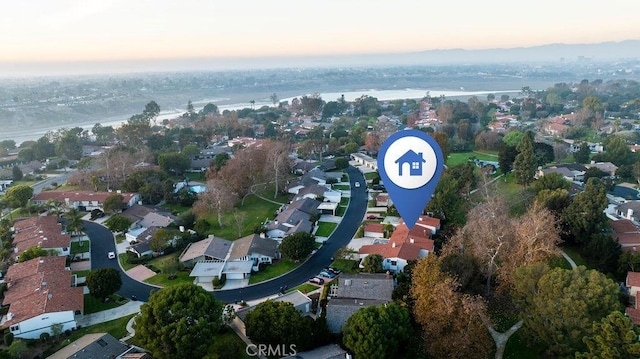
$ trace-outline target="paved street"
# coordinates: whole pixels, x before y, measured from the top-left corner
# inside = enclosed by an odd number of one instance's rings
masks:
[[[351,182],[352,191],[349,206],[342,220],[333,233],[321,248],[310,258],[295,270],[272,280],[242,288],[215,291],[214,294],[218,299],[228,303],[253,300],[276,294],[285,285],[291,288],[305,282],[311,277],[315,276],[323,267],[330,265],[334,253],[341,247],[347,245],[355,233],[363,218],[367,207],[367,200],[366,185],[358,188],[352,185],[356,182],[364,183],[364,178],[361,172],[353,167],[349,167],[347,171]],[[99,224],[89,221],[85,221],[85,232],[91,240],[91,260],[93,269],[108,267],[115,268],[121,272],[123,284],[118,294],[128,298],[135,294],[142,301],[147,301],[150,293],[159,288],[135,280],[127,275],[119,265],[117,260],[109,260],[106,254],[110,251],[116,251],[116,245],[112,233],[106,228]]]

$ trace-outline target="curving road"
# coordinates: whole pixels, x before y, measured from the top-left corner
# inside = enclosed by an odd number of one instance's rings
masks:
[[[277,293],[285,285],[291,288],[305,282],[311,277],[315,276],[324,267],[330,265],[332,256],[339,248],[347,245],[356,232],[364,217],[367,207],[368,196],[362,172],[351,166],[347,168],[351,186],[351,199],[345,214],[333,233],[319,250],[304,263],[291,272],[272,280],[241,288],[228,290],[218,290],[213,292],[216,298],[227,303],[233,303],[245,300],[252,300],[269,296]],[[115,268],[121,272],[123,284],[118,294],[127,297],[135,294],[141,301],[147,301],[151,291],[156,290],[156,287],[136,281],[124,273],[118,264],[117,260],[109,260],[106,255],[110,251],[116,251],[112,233],[104,227],[98,224],[85,221],[85,231],[91,240],[91,251],[92,269],[107,267]],[[357,188],[353,185],[356,181],[364,185]]]

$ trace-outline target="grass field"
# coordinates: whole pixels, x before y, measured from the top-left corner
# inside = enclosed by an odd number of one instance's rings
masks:
[[[194,278],[189,276],[190,272],[186,271],[181,271],[176,274],[176,278],[172,279],[169,279],[167,274],[159,273],[152,277],[145,280],[144,282],[147,283],[160,286],[165,287],[173,286],[181,284],[190,284],[194,282]]]
[[[99,312],[101,311],[118,307],[128,302],[128,300],[121,297],[117,295],[110,296],[110,300],[106,303],[102,300],[94,297],[88,294],[84,296],[84,314],[89,314]]]
[[[88,241],[85,241],[71,242],[70,253],[71,255],[88,252],[90,251],[90,241],[86,240]]]
[[[305,294],[310,292],[319,288],[318,286],[308,283],[304,283],[290,289],[289,288],[286,292],[288,293],[297,290]]]
[[[447,166],[453,166],[459,164],[468,162],[470,157],[475,157],[480,160],[497,161],[498,157],[497,153],[488,153],[472,151],[473,152],[468,152],[450,153],[446,161]]]
[[[350,186],[348,185],[339,184],[335,184],[331,187],[335,190],[349,190],[350,188]]]
[[[299,266],[302,262],[296,263],[288,259],[279,259],[276,263],[269,265],[263,270],[256,273],[252,273],[248,284],[253,284],[277,277],[290,271],[294,269]]]
[[[334,230],[337,227],[337,223],[327,222],[319,222],[317,231],[316,231],[315,235],[321,237],[328,237]]]
[[[357,267],[356,268],[357,261],[353,260],[338,258],[339,259],[335,259],[331,266],[336,268],[340,270],[344,273],[354,274],[358,272]]]

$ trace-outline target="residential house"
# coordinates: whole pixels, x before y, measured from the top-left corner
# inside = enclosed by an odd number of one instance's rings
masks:
[[[234,260],[251,260],[253,264],[252,270],[259,271],[259,265],[263,263],[272,264],[274,260],[280,259],[280,254],[278,248],[278,242],[270,238],[266,238],[265,234],[252,234],[238,239],[234,241],[229,255],[229,259]]]
[[[316,199],[317,200],[321,198],[327,190],[326,186],[322,186],[317,184],[313,184],[299,189],[296,195],[293,199],[293,201],[297,201],[306,198]]]
[[[74,191],[63,191],[54,190],[50,191],[44,191],[37,194],[31,199],[31,202],[37,205],[42,205],[51,200],[61,202],[70,208],[74,208],[85,211],[90,211],[96,209],[104,210],[103,206],[105,199],[114,194],[119,194],[123,196],[123,205],[126,207],[130,207],[137,203],[142,199],[141,195],[137,193],[127,193],[119,191],[113,192]]]
[[[375,198],[376,203],[376,207],[388,207],[393,204],[388,193],[379,193]]]
[[[409,230],[405,223],[401,223],[396,228],[387,243],[364,245],[360,248],[358,252],[361,258],[363,258],[371,254],[378,254],[382,256],[383,260],[383,270],[396,273],[402,271],[408,262],[408,261],[415,260],[422,258],[434,251],[434,241],[430,239],[431,233],[426,227],[416,226]]]
[[[153,236],[162,228],[158,227],[153,227],[147,228],[143,227],[136,230],[127,232],[125,236],[131,245],[132,246],[127,247],[127,251],[134,253],[137,257],[141,257],[147,255],[153,255],[153,251],[151,248],[151,243]]]
[[[534,177],[538,179],[548,174],[553,173],[557,173],[563,176],[563,178],[570,182],[579,181],[583,181],[585,170],[571,169],[565,166],[558,167],[554,166],[552,167],[542,169],[540,166],[537,170]]]
[[[384,238],[384,225],[380,223],[367,223],[364,227],[364,237],[377,238]]]
[[[629,220],[635,223],[640,223],[640,201],[627,201],[627,202],[619,204],[616,209],[616,214],[621,217],[625,219]]]
[[[315,161],[300,161],[295,163],[292,169],[294,173],[298,174],[303,175],[319,166],[319,163]]]
[[[613,232],[613,236],[617,241],[620,245],[622,250],[627,251],[637,252],[640,248],[640,227],[635,224],[631,221],[627,219],[622,219],[618,220],[610,221]]]
[[[428,229],[430,232],[431,236],[435,235],[441,227],[441,222],[439,218],[432,217],[427,215],[420,215],[417,221],[414,226],[416,226]],[[400,223],[404,223],[401,218]],[[414,227],[412,231],[416,228]],[[422,235],[425,236],[427,235]]]
[[[214,260],[223,261],[228,259],[232,246],[232,242],[222,238],[216,237],[213,235],[209,235],[208,237],[200,241],[191,243],[188,244],[179,257],[179,261],[188,267],[193,267],[196,262],[203,260]]]
[[[312,301],[309,297],[298,290],[297,290],[269,299],[267,299],[276,302],[280,302],[291,303],[297,311],[304,315],[312,315],[311,311],[311,307]],[[244,322],[247,314],[254,310],[256,306],[254,305],[240,310],[236,313],[239,319]]]
[[[7,328],[15,337],[27,339],[38,339],[42,333],[52,334],[51,325],[60,324],[63,331],[76,329],[77,325],[75,315],[84,313],[84,296],[82,288],[73,286],[72,274],[70,268],[66,267],[66,257],[49,256],[36,258],[9,266],[4,279],[7,284],[7,288],[2,304],[9,307],[6,315],[2,317],[1,324],[3,328]]]
[[[638,298],[638,294],[640,291],[640,272],[627,272],[625,284],[629,291],[630,301],[630,306],[625,309],[626,314],[632,321],[635,325],[640,325],[640,307]]]
[[[54,250],[61,256],[68,256],[70,253],[71,236],[63,229],[56,216],[41,216],[19,221],[14,224],[14,234],[12,243],[16,257],[31,248],[36,246],[46,250]]]
[[[0,192],[3,192],[7,190],[7,188],[11,186],[13,182],[13,180],[0,180]]]
[[[326,305],[326,318],[328,327],[331,333],[340,333],[348,318],[358,310],[367,306],[380,305],[392,302],[393,280],[392,275],[382,274],[375,274],[361,273],[354,275],[342,273],[335,282],[339,282],[331,285],[331,292]]]
[[[288,205],[286,209],[279,213],[274,220],[266,223],[267,235],[271,238],[283,238],[291,234],[299,232],[306,232],[311,233],[313,226],[313,222],[310,221],[318,214],[318,206],[322,203],[316,200],[307,198],[293,202]]]
[[[121,214],[133,222],[131,228],[149,227],[153,225],[157,222],[156,226],[165,227],[172,223],[177,218],[172,214],[159,208],[154,206],[136,204],[126,209]]]
[[[188,276],[195,277],[194,284],[203,286],[205,289],[210,288],[213,280],[215,278],[221,279],[225,263],[224,261],[214,260],[203,260],[196,263]]]
[[[365,154],[361,153],[352,153],[350,156],[352,160],[359,164],[360,165],[370,168],[374,170],[378,170],[377,161],[377,160]]]
[[[610,175],[611,176],[615,176],[618,166],[617,166],[610,162],[596,162],[598,163],[591,161],[593,162],[589,164],[585,164],[586,169],[594,167]]]
[[[47,357],[47,359],[66,359],[70,358],[77,359],[89,359],[108,358],[123,359],[127,358],[148,359],[153,359],[150,355],[140,351],[137,347],[127,344],[115,338],[111,335],[107,333],[92,333],[83,336],[75,341],[70,343],[53,354]],[[130,356],[134,354],[139,354],[136,356]]]

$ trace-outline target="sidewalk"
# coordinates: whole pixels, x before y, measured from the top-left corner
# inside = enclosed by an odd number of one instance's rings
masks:
[[[123,305],[112,309],[85,315],[78,315],[76,318],[78,326],[84,327],[93,325],[109,321],[127,316],[133,314],[139,313],[141,305],[145,302],[137,301],[131,301]]]

